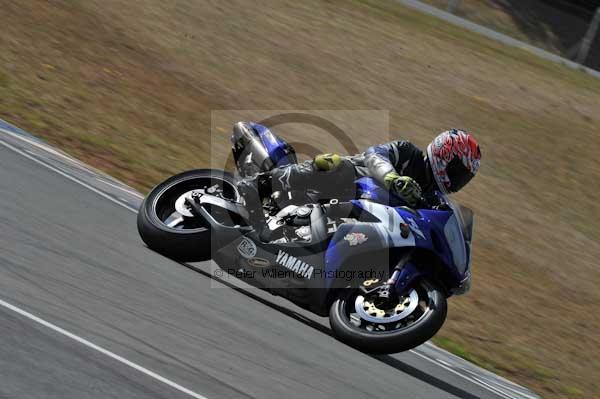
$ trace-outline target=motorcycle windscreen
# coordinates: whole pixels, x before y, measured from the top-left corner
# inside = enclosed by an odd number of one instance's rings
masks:
[[[454,263],[458,271],[463,275],[469,271],[471,262],[471,244],[473,224],[473,212],[468,208],[462,206],[455,202],[446,195],[441,194],[445,203],[452,209],[453,214],[448,220],[444,228],[444,233],[451,250]]]
[[[441,201],[449,206],[453,212],[453,216],[448,220],[444,230],[447,239],[452,251],[453,260],[457,269],[465,278],[469,278],[469,271],[471,260],[471,243],[473,223],[473,213],[469,208],[463,207],[456,203],[449,197],[450,193],[458,191],[463,187],[474,177],[457,158],[454,161],[447,165],[447,172],[451,183],[451,187],[446,187],[439,174],[434,172],[433,174],[438,190],[436,192]],[[432,159],[431,146],[427,148],[428,157]]]

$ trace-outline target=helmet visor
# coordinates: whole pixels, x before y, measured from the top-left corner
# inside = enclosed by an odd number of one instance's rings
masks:
[[[474,176],[474,175],[463,163],[460,158],[457,157],[451,161],[446,168],[449,180],[450,180],[450,185],[448,188],[448,192],[456,192],[463,188]]]

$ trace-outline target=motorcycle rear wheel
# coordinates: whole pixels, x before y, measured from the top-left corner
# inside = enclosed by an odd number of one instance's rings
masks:
[[[351,291],[340,297],[331,305],[329,318],[332,330],[336,338],[349,345],[364,352],[376,354],[395,353],[411,349],[425,342],[434,336],[442,326],[447,314],[447,302],[444,293],[433,283],[426,280],[420,280],[414,287],[418,300],[418,304],[411,313],[401,320],[390,322],[393,318],[372,318],[368,320],[360,316],[373,310],[368,302],[364,301],[366,311],[361,314],[356,310],[358,291]],[[400,305],[403,301],[409,306],[411,299],[407,297],[400,298]],[[375,312],[381,312],[380,309],[375,308]],[[373,321],[380,319],[380,323]],[[416,294],[412,294],[414,302],[415,295]]]
[[[137,221],[138,230],[142,239],[150,249],[177,261],[193,262],[208,260],[211,256],[211,231],[204,222],[190,213],[182,214],[177,211],[182,209],[181,197],[190,191],[197,190],[203,191],[210,190],[230,199],[239,200],[240,196],[233,175],[222,170],[206,169],[198,169],[181,173],[171,177],[151,190],[140,206]]]

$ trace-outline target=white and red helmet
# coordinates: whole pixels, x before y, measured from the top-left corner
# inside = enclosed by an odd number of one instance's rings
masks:
[[[476,140],[469,134],[461,130],[453,129],[439,134],[427,147],[427,155],[436,183],[441,191],[450,192],[457,192],[469,182],[476,174],[480,166],[481,154],[479,146]]]

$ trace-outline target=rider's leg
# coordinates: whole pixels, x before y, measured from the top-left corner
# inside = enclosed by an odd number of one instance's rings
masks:
[[[240,193],[244,199],[249,216],[249,222],[257,231],[261,240],[266,241],[268,240],[269,229],[266,223],[262,200],[265,194],[261,191],[264,191],[264,187],[270,179],[269,174],[260,174],[253,177],[240,180],[237,184]]]
[[[312,162],[313,161],[306,161],[302,163],[290,165],[273,169],[269,172],[272,177],[271,182],[271,192],[281,192],[286,194],[291,191],[303,191],[310,186],[310,183],[316,171]]]
[[[280,191],[285,194],[291,190],[306,193],[308,190],[320,192],[320,197],[337,198],[341,193],[354,189],[354,181],[356,178],[356,172],[354,166],[350,160],[342,158],[336,154],[322,154],[317,156],[313,160],[309,160],[302,163],[273,169],[270,173],[272,177],[272,192]]]
[[[306,194],[310,191],[316,192],[315,199],[337,199],[354,198],[354,181],[356,177],[355,168],[349,160],[340,158],[339,162],[334,162],[334,167],[328,170],[323,170],[317,167],[316,162],[312,160],[301,163],[273,169],[269,172],[261,173],[254,177],[241,180],[238,184],[238,188],[245,200],[247,209],[249,213],[249,221],[256,229],[263,240],[267,242],[267,237],[270,231],[266,223],[263,207],[262,199],[268,197],[275,192],[281,192],[286,197],[289,192],[294,191]]]

